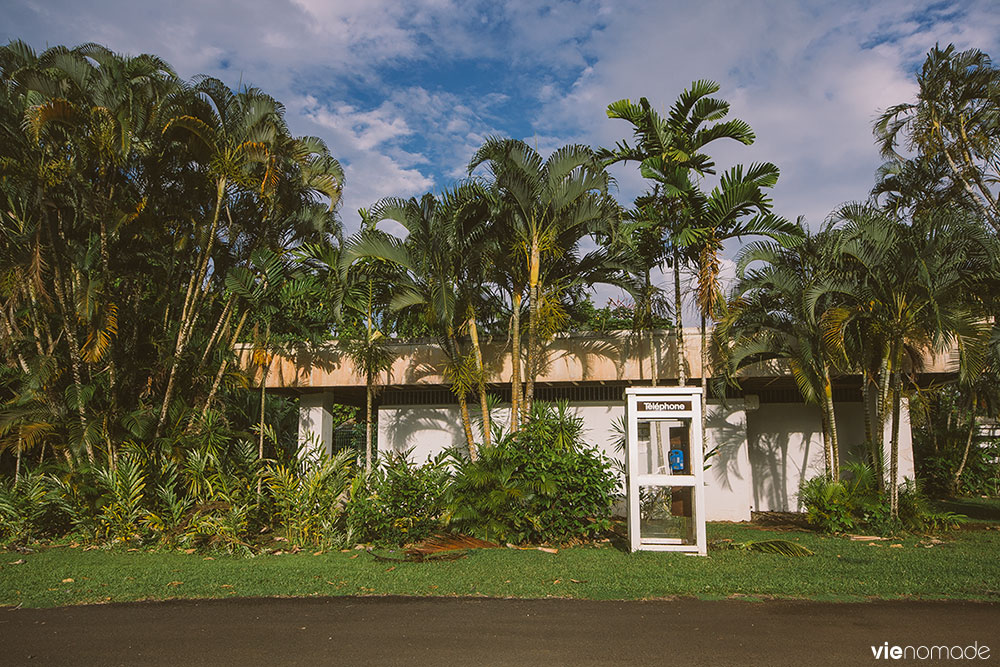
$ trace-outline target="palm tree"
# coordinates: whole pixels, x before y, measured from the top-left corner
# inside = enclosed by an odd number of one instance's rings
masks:
[[[852,204],[837,210],[831,218],[846,238],[839,255],[843,270],[853,277],[852,291],[844,304],[830,309],[825,317],[827,342],[845,351],[851,327],[865,326],[869,341],[875,348],[878,367],[868,372],[879,380],[877,438],[882,442],[882,425],[891,417],[888,481],[892,517],[898,514],[898,445],[904,362],[908,356],[911,370],[925,348],[943,349],[956,344],[960,351],[960,377],[974,377],[984,368],[987,327],[970,297],[984,269],[993,259],[984,254],[987,241],[977,223],[964,214],[948,211],[936,211],[914,217],[909,225],[893,219],[871,206]],[[882,446],[876,447],[877,455],[881,457]]]
[[[50,428],[46,437],[33,440],[67,456],[71,466],[80,452],[97,464],[102,441],[113,466],[121,441],[148,442],[155,426],[188,424],[188,396],[210,407],[247,322],[266,328],[249,310],[246,299],[224,288],[231,269],[252,267],[256,250],[276,251],[332,232],[342,172],[321,141],[289,137],[279,105],[251,89],[236,94],[207,78],[190,87],[177,80],[169,66],[153,56],[121,56],[93,43],[73,49],[54,47],[38,54],[19,41],[0,48],[0,221],[5,232],[0,261],[6,285],[0,302],[0,346],[18,374],[3,381],[17,401],[4,407],[19,429]],[[253,126],[240,143],[226,128]],[[286,321],[271,336],[285,336]],[[186,381],[191,388],[175,398]]]
[[[731,139],[747,145],[752,144],[755,137],[750,125],[739,119],[723,120],[729,113],[729,103],[711,96],[720,90],[719,84],[708,80],[697,80],[680,94],[665,117],[653,109],[646,98],[640,98],[638,104],[626,99],[609,104],[607,111],[608,117],[626,120],[633,125],[634,146],[623,140],[613,149],[600,149],[599,156],[608,164],[632,161],[642,164],[656,158],[658,172],[670,175],[662,182],[689,181],[692,173],[699,176],[715,173],[714,162],[703,150],[712,142],[721,139]],[[680,192],[668,185],[654,190],[664,201],[659,207],[662,214],[661,229],[666,233],[664,261],[668,262],[673,271],[678,377],[679,385],[686,385],[686,365],[682,318],[683,306],[681,282],[681,267],[695,259],[689,253],[693,240],[690,236],[689,219],[682,205],[676,205]],[[647,178],[658,178],[644,173]]]
[[[763,190],[775,186],[780,172],[772,163],[752,164],[748,169],[739,164],[723,174],[718,185],[707,195],[689,180],[686,172],[676,169],[658,156],[643,161],[643,176],[657,180],[665,188],[677,193],[683,203],[683,214],[689,223],[678,241],[696,254],[696,279],[695,296],[701,315],[701,382],[705,390],[702,394],[702,419],[706,419],[709,351],[707,341],[707,321],[719,319],[724,305],[720,285],[721,253],[725,240],[750,236],[766,236],[782,243],[800,234],[799,227],[771,213],[771,201]],[[702,424],[703,445],[707,446],[707,431]]]
[[[458,400],[470,458],[476,459],[476,447],[466,397],[475,387],[479,388],[484,438],[488,443],[490,424],[485,389],[485,378],[477,332],[478,289],[482,286],[481,243],[486,236],[485,198],[481,188],[471,182],[461,185],[439,198],[427,193],[419,200],[384,199],[372,206],[367,214],[373,226],[384,220],[394,220],[406,228],[407,236],[404,242],[387,235],[368,235],[351,245],[351,258],[368,257],[393,264],[402,273],[390,304],[392,310],[417,309],[434,332],[448,360],[446,375]],[[473,345],[472,354],[465,353],[459,336],[463,329],[469,332]]]
[[[331,214],[338,202],[343,182],[343,170],[321,141],[313,137],[292,138],[284,122],[282,105],[260,91],[249,87],[235,94],[217,79],[203,78],[190,90],[195,99],[180,99],[179,107],[162,128],[163,136],[186,140],[212,186],[214,203],[195,229],[196,254],[192,272],[183,275],[187,280],[164,398],[154,438],[160,436],[173,395],[179,362],[192,338],[194,328],[209,294],[209,264],[212,268],[212,278],[223,276],[234,263],[249,261],[255,250],[285,246],[313,235],[337,231]],[[218,330],[233,303],[230,299],[223,308],[214,330]],[[327,203],[318,206],[313,198],[319,194]],[[225,242],[225,252],[214,250]],[[237,206],[237,215],[233,216],[232,205]]]
[[[385,235],[374,227],[366,211],[361,211],[364,227],[361,232],[346,243],[342,254],[341,278],[342,284],[338,292],[339,327],[338,338],[355,367],[363,373],[366,384],[366,447],[365,470],[370,473],[372,466],[373,409],[376,379],[391,367],[395,357],[382,330],[385,325],[394,285],[401,277],[397,268],[389,262],[369,256],[361,256],[355,251],[355,247],[363,247],[369,239]]]
[[[607,193],[611,179],[590,147],[575,145],[564,146],[545,159],[523,141],[491,136],[478,150],[469,163],[469,174],[484,164],[488,170],[486,180],[492,207],[491,215],[499,230],[495,237],[508,241],[500,250],[504,259],[496,264],[507,268],[509,278],[503,282],[511,291],[513,351],[512,388],[512,428],[517,429],[517,422],[530,418],[542,336],[541,323],[544,302],[555,303],[545,281],[550,285],[555,278],[549,270],[565,256],[575,254],[582,239],[589,234],[609,233],[619,214],[617,205]],[[525,288],[527,292],[529,310],[526,383],[522,405],[517,405],[520,389],[520,310]]]
[[[603,243],[613,247],[620,247],[622,253],[623,287],[632,298],[631,334],[641,339],[643,332],[655,328],[655,323],[673,314],[669,300],[663,290],[653,282],[652,271],[669,259],[669,239],[664,237],[668,233],[665,221],[669,218],[661,210],[662,206],[670,201],[661,198],[655,191],[635,199],[635,208],[626,212],[615,238],[602,239]],[[648,342],[650,358],[650,373],[652,385],[657,387],[660,375],[658,346],[651,333]],[[679,317],[674,317],[674,324],[678,327]]]
[[[770,360],[783,360],[787,362],[805,402],[819,405],[821,409],[827,474],[835,481],[839,479],[839,440],[833,400],[831,374],[835,362],[823,341],[822,317],[838,289],[831,271],[831,241],[829,233],[811,235],[803,220],[797,221],[801,236],[783,243],[760,241],[746,245],[737,256],[738,283],[733,290],[728,311],[714,333],[718,348],[727,352],[730,372],[736,375],[742,368]]]
[[[988,55],[976,49],[958,52],[952,44],[943,49],[936,45],[928,54],[917,78],[919,91],[915,102],[896,105],[886,110],[875,123],[874,132],[884,157],[902,159],[896,149],[902,138],[907,149],[914,150],[927,160],[942,160],[946,165],[954,182],[960,185],[994,231],[1000,232],[1000,205],[994,188],[1000,177],[1000,147],[1000,126],[997,121],[1000,104],[996,91],[1000,88],[1000,69],[994,66]]]
[[[206,77],[194,87],[193,91],[203,103],[183,109],[167,121],[162,132],[182,131],[205,166],[208,178],[214,183],[215,196],[209,219],[197,229],[196,240],[199,245],[194,270],[190,274],[181,310],[168,381],[154,437],[160,437],[175,386],[178,365],[188,343],[206,291],[205,282],[217,237],[229,184],[267,186],[267,175],[262,179],[254,178],[247,169],[254,163],[267,164],[270,159],[270,150],[283,128],[279,106],[275,100],[254,89],[235,94],[220,81]]]

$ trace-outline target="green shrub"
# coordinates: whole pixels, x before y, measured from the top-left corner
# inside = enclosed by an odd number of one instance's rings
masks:
[[[845,532],[853,529],[855,525],[854,508],[848,489],[843,483],[833,481],[824,476],[813,478],[805,482],[800,488],[799,499],[806,512],[806,518],[809,525],[821,531],[830,533]]]
[[[852,462],[844,466],[843,481],[835,482],[824,476],[813,478],[802,484],[799,495],[800,501],[805,509],[808,523],[815,528],[824,532],[843,532],[859,530],[882,535],[890,535],[905,531],[920,531],[953,527],[960,517],[954,514],[933,512],[915,480],[908,480],[899,488],[897,517],[892,517],[888,497],[879,491],[877,478],[871,467],[864,463]]]
[[[935,497],[950,496],[972,496],[977,495],[1000,496],[1000,443],[994,441],[982,446],[975,444],[970,448],[964,469],[956,486],[954,476],[961,462],[963,450],[956,448],[942,454],[928,456],[923,459],[920,466],[921,479],[925,489]]]
[[[610,513],[617,482],[611,471],[612,462],[595,449],[586,446],[582,440],[582,420],[570,413],[565,403],[553,405],[535,402],[531,420],[515,433],[498,433],[491,447],[481,447],[476,462],[453,453],[455,472],[448,499],[448,521],[453,528],[489,540],[518,543],[560,542],[593,536],[610,527]]]
[[[448,473],[443,456],[419,466],[407,461],[407,454],[390,454],[381,457],[378,465],[369,473],[360,472],[353,480],[346,517],[350,540],[396,546],[419,541],[442,529],[441,517],[444,510],[444,492],[447,485]]]
[[[322,453],[313,458],[308,456],[299,463],[300,472],[283,465],[271,465],[265,468],[265,481],[274,501],[274,518],[283,528],[286,539],[293,545],[329,546],[337,539],[336,527],[350,482],[350,473],[353,456],[352,452],[343,451],[331,458]]]
[[[97,469],[97,479],[102,492],[100,513],[97,518],[99,535],[111,539],[125,540],[136,536],[140,526],[140,519],[144,516],[143,506],[146,478],[139,460],[132,456],[122,456],[116,466]]]
[[[50,488],[49,480],[42,474],[29,472],[21,475],[17,482],[8,484],[0,480],[0,544],[26,541],[36,536],[40,531]]]

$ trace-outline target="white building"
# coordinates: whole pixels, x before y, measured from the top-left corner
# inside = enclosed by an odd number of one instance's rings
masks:
[[[819,407],[804,404],[790,376],[774,365],[746,374],[740,390],[730,390],[725,400],[709,400],[707,427],[711,466],[705,473],[707,520],[747,521],[752,511],[795,511],[800,508],[797,495],[800,482],[824,472],[824,450]],[[586,440],[614,459],[623,456],[615,450],[612,423],[624,414],[624,388],[651,384],[650,351],[655,351],[658,385],[677,384],[675,338],[665,330],[637,340],[630,336],[566,335],[548,345],[546,361],[536,380],[535,400],[566,399],[584,422]],[[398,358],[382,380],[377,406],[379,451],[409,451],[411,459],[420,462],[448,447],[465,445],[457,401],[442,379],[443,359],[439,349],[429,342],[398,344]],[[364,383],[347,359],[333,348],[274,359],[269,376],[269,389],[295,392],[300,396],[299,442],[317,436],[329,450],[334,442],[330,406],[335,403],[364,405]],[[864,421],[859,378],[849,376],[836,379],[834,393],[842,460],[853,457],[864,440]],[[486,368],[494,380],[489,392],[509,400],[510,352],[502,345],[485,345]],[[913,478],[912,438],[905,402],[899,440],[899,479]],[[697,330],[684,330],[688,376],[697,384],[700,374]],[[950,371],[947,357],[926,359],[923,375],[944,375]],[[478,413],[478,402],[470,401],[470,413]],[[495,417],[505,419],[508,411],[502,408]]]

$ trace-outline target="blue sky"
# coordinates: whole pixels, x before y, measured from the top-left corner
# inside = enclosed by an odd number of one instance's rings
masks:
[[[663,109],[694,79],[709,78],[721,83],[720,95],[732,102],[732,114],[749,122],[759,138],[753,146],[731,145],[712,150],[720,167],[755,161],[774,161],[783,173],[774,194],[776,211],[792,219],[804,214],[814,227],[841,203],[866,197],[880,161],[871,136],[871,120],[887,106],[914,98],[913,73],[935,42],[1000,54],[1000,12],[992,0],[953,2],[886,0],[867,2],[756,1],[704,2],[587,0],[544,2],[521,0],[367,0],[243,0],[238,3],[180,0],[169,3],[131,0],[6,0],[0,40],[22,38],[37,48],[97,41],[119,52],[160,54],[186,78],[201,73],[258,86],[285,103],[293,132],[321,136],[346,167],[347,179],[341,215],[348,230],[358,227],[356,210],[384,196],[413,196],[451,186],[485,136],[497,134],[525,139],[545,154],[567,142],[609,146],[630,133],[627,124],[605,118],[609,101],[644,96]],[[626,204],[644,189],[636,168],[615,168],[619,199]]]

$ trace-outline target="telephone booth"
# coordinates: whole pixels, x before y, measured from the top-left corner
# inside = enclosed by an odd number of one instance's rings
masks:
[[[628,508],[628,531],[631,550],[679,551],[706,554],[704,471],[701,425],[701,387],[634,387],[626,389],[626,423],[627,427],[626,480]]]

